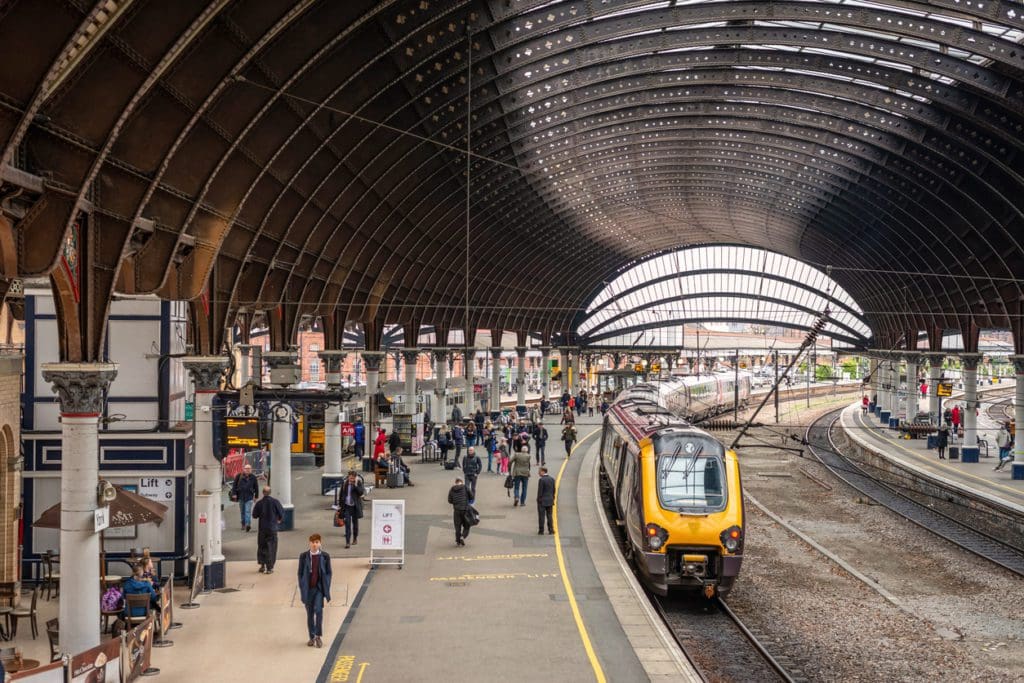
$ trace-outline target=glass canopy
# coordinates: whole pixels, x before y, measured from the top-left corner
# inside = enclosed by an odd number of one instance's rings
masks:
[[[685,248],[664,253],[630,264],[602,288],[586,307],[577,327],[580,343],[631,347],[641,332],[653,343],[666,346],[682,346],[682,325],[686,323],[742,323],[798,329],[808,329],[827,306],[831,316],[822,333],[841,342],[859,346],[871,338],[871,330],[865,322],[862,309],[847,292],[826,274],[795,259],[771,251],[739,246],[705,246]]]

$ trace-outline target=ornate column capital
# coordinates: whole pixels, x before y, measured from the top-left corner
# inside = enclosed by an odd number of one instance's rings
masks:
[[[298,355],[296,351],[290,350],[288,351],[271,351],[263,354],[263,359],[272,370],[280,367],[297,364],[298,360]]]
[[[228,359],[222,356],[191,356],[183,359],[182,363],[192,378],[197,392],[208,392],[217,391],[220,387],[221,378],[229,363]]]
[[[436,363],[446,361],[448,356],[449,350],[444,347],[434,347],[429,350],[432,360]]]
[[[416,363],[421,352],[420,349],[411,348],[401,350],[402,359],[408,364],[412,364]]]
[[[468,362],[474,358],[477,350],[475,347],[466,347],[461,350],[464,355],[465,360]]]
[[[538,347],[537,347],[545,357],[549,356],[554,347],[547,345],[543,345]]]
[[[323,361],[327,384],[334,386],[340,385],[341,381],[341,371],[348,352],[340,350],[323,350],[318,352],[318,357]]]
[[[375,372],[379,371],[385,357],[385,353],[381,351],[360,351],[361,356],[364,368],[367,372]]]
[[[492,359],[499,360],[501,357],[503,350],[501,347],[490,347],[489,350],[491,354]]]
[[[965,370],[976,370],[982,359],[982,353],[964,353],[959,356]]]
[[[523,346],[515,346],[514,349],[517,355],[521,358],[525,357],[529,347]]]
[[[1016,375],[1024,375],[1024,355],[1010,355],[1008,358],[1009,362],[1013,364]]]
[[[43,379],[52,384],[51,390],[59,395],[61,406],[61,413],[65,415],[99,415],[102,411],[105,396],[110,384],[117,376],[117,364],[109,363],[45,363],[41,365]]]

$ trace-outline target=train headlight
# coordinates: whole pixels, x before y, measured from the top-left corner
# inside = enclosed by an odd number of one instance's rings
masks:
[[[721,532],[720,537],[722,544],[728,552],[733,553],[737,552],[742,547],[743,541],[743,530],[738,526],[733,526]]]
[[[649,548],[656,551],[662,548],[668,537],[668,531],[653,522],[645,526],[645,529],[647,541]]]

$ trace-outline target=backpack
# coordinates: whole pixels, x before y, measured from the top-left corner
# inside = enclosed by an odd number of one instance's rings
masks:
[[[120,588],[116,586],[111,586],[105,591],[101,597],[101,609],[106,612],[117,612],[121,610],[123,606],[123,594]]]

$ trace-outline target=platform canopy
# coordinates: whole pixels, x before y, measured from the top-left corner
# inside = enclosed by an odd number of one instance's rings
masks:
[[[100,355],[107,304],[113,291],[192,300],[204,327],[200,347],[219,348],[236,315],[266,310],[289,335],[306,314],[368,324],[376,339],[385,325],[408,323],[568,334],[596,289],[636,260],[681,247],[716,243],[767,248],[825,270],[861,305],[875,339],[890,346],[924,328],[1021,328],[1024,244],[1024,6],[1008,0],[771,1],[311,0],[12,0],[0,9],[0,141],[4,151],[0,276],[52,276],[67,320],[61,356],[72,360]]]

